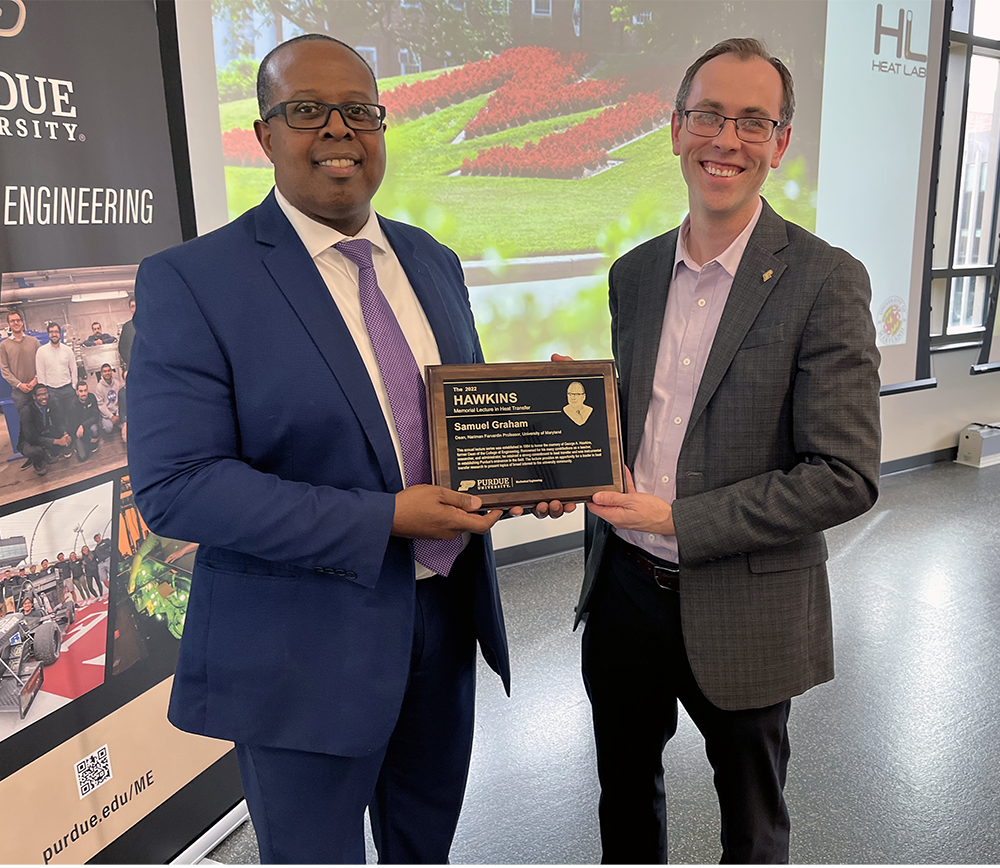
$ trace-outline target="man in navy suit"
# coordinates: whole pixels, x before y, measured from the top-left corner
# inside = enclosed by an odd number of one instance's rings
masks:
[[[168,717],[183,730],[235,741],[245,791],[264,862],[364,862],[363,814],[367,806],[381,862],[445,863],[461,808],[472,745],[476,641],[509,690],[508,652],[488,531],[500,513],[479,514],[481,499],[427,484],[411,468],[412,443],[426,444],[426,419],[399,411],[393,377],[399,367],[418,373],[427,364],[483,361],[459,259],[422,230],[376,216],[370,204],[385,170],[384,124],[374,76],[364,60],[344,43],[312,33],[281,44],[260,64],[256,134],[275,169],[276,187],[260,205],[216,232],[145,260],[138,273],[135,345],[130,369],[131,415],[130,467],[137,504],[154,533],[200,543]],[[366,302],[373,288],[396,335],[391,360]],[[439,564],[445,547],[453,564],[434,570],[420,559]],[[370,259],[355,262],[359,243]]]

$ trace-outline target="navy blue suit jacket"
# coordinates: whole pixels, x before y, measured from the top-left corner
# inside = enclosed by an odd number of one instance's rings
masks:
[[[183,730],[247,743],[352,756],[365,755],[388,741],[407,685],[416,587],[411,541],[390,535],[396,494],[403,484],[390,434],[364,363],[328,289],[271,192],[264,202],[224,228],[144,260],[136,279],[136,334],[129,376],[130,414],[129,461],[135,499],[148,526],[161,535],[200,543],[168,717]],[[483,361],[459,258],[419,228],[378,218],[432,326],[443,364]],[[455,566],[474,583],[475,624],[483,654],[509,690],[509,661],[490,538],[474,536]]]

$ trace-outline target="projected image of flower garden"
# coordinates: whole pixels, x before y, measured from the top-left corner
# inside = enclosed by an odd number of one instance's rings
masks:
[[[510,46],[447,68],[385,76],[385,64],[378,66],[380,101],[387,109],[387,175],[374,203],[379,214],[419,225],[456,251],[463,263],[487,361],[538,360],[556,351],[579,358],[610,358],[607,270],[614,259],[639,243],[679,224],[687,210],[687,193],[671,147],[670,122],[674,94],[683,72],[699,51],[693,44],[685,55],[646,50],[636,38],[618,42],[614,51],[564,50],[541,44]],[[229,208],[232,218],[263,200],[273,184],[273,173],[252,132],[253,121],[258,115],[255,99],[249,95],[220,103]],[[793,149],[765,185],[764,194],[779,212],[810,229],[815,225],[815,154]]]

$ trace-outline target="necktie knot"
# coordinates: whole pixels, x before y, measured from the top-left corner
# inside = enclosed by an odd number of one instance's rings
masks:
[[[373,269],[372,248],[372,244],[367,238],[344,240],[333,245],[333,247],[339,251],[360,269],[366,268]]]

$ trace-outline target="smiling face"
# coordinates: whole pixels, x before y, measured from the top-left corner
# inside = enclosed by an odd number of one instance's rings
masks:
[[[61,343],[61,328],[57,325],[53,325],[48,328],[47,331],[50,341],[54,345]]]
[[[385,170],[384,129],[368,132],[348,129],[338,111],[331,111],[327,125],[319,130],[291,130],[281,115],[266,122],[255,120],[255,132],[265,152],[274,165],[276,186],[292,205],[313,219],[350,236],[356,235],[368,219],[370,203],[382,180]],[[273,104],[294,100],[313,100],[330,104],[357,102],[377,103],[377,89],[371,73],[362,60],[347,49],[334,43],[317,40],[294,43],[272,57]]]
[[[734,123],[727,121],[717,138],[706,138],[689,133],[684,126],[684,117],[675,111],[672,116],[671,126],[674,154],[680,156],[682,173],[688,186],[692,220],[724,221],[742,227],[748,223],[756,209],[760,189],[770,169],[778,167],[789,142],[790,126],[776,130],[770,141],[763,143],[747,143],[737,137]],[[777,70],[763,59],[757,57],[744,61],[731,54],[724,54],[705,63],[695,75],[685,109],[707,109],[728,117],[764,117],[779,120],[782,103],[782,82]]]

